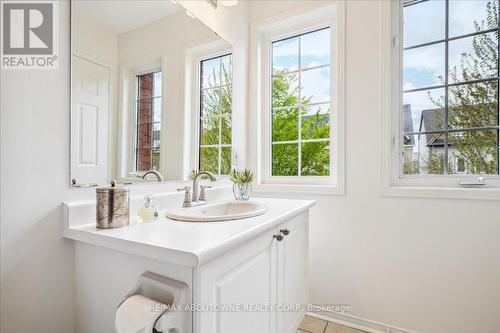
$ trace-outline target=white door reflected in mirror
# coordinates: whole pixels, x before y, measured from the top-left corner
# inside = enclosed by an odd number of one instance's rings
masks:
[[[108,126],[109,104],[109,68],[97,64],[77,56],[73,56],[72,71],[72,104],[71,127],[71,174],[74,185],[94,183],[106,183],[108,178]]]

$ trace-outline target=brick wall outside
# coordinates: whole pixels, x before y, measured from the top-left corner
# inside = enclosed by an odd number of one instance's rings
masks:
[[[137,154],[137,171],[147,171],[153,169],[152,160],[152,149],[150,148],[153,144],[153,124],[150,123],[153,121],[153,103],[151,98],[153,93],[153,74],[146,74],[138,77],[139,91],[138,121],[137,138],[137,145],[138,149]]]

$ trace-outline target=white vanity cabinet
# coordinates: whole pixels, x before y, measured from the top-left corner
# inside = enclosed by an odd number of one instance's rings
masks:
[[[168,219],[164,214],[158,220],[114,229],[96,229],[95,224],[95,202],[78,202],[65,204],[67,220],[64,230],[65,237],[75,240],[75,275],[77,319],[75,329],[76,333],[113,332],[115,312],[123,297],[129,293],[144,272],[152,272],[184,283],[188,288],[188,304],[192,312],[185,333],[294,333],[303,316],[303,311],[298,306],[304,306],[308,301],[307,268],[308,264],[308,224],[309,208],[314,205],[314,201],[265,198],[253,199],[266,206],[266,213],[252,218],[221,222],[181,222]],[[164,195],[164,202],[178,202],[178,193]],[[274,235],[284,237],[279,241]]]
[[[284,223],[280,224],[225,254],[195,269],[194,286],[194,302],[205,307],[209,311],[196,311],[193,316],[193,325],[195,333],[234,333],[239,332],[258,333],[284,333],[295,332],[303,314],[297,306],[307,304],[308,294],[307,278],[308,214],[304,212]],[[277,234],[283,236],[281,241],[276,238]]]

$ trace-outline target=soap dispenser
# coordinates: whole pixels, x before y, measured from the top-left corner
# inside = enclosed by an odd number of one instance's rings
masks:
[[[149,222],[154,220],[158,218],[159,214],[158,209],[159,211],[159,207],[157,203],[156,205],[153,200],[153,196],[151,195],[146,195],[144,198],[144,206],[139,209],[139,213],[138,214],[140,218],[141,218],[143,222]]]

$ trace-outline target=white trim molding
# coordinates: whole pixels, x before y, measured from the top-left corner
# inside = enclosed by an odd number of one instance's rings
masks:
[[[256,181],[255,192],[270,193],[302,193],[326,195],[341,195],[345,194],[345,47],[345,0],[338,0],[323,6],[306,6],[297,10],[289,11],[251,25],[251,34],[250,95],[255,97],[249,101],[250,109],[256,112],[249,112],[249,121],[250,133],[254,133],[249,137],[250,153],[250,164],[256,171],[257,177]],[[324,28],[331,27],[331,68],[330,73],[331,87],[330,152],[331,156],[330,167],[331,176],[317,176],[283,177],[271,176],[270,163],[271,132],[270,115],[270,61],[271,53],[270,46],[273,41]]]
[[[332,322],[345,326],[360,330],[365,332],[374,333],[418,333],[418,332],[405,329],[387,324],[376,321],[363,318],[345,313],[335,312],[324,312],[320,313],[312,312],[308,312],[307,315],[315,318]]]
[[[381,139],[380,144],[381,148],[380,161],[380,187],[382,196],[435,198],[500,200],[500,180],[498,176],[492,177],[485,177],[485,185],[465,186],[459,184],[464,178],[473,179],[478,177],[454,175],[445,176],[433,175],[400,177],[401,162],[399,157],[401,117],[400,113],[401,95],[401,59],[400,50],[401,40],[400,36],[401,26],[400,18],[401,8],[398,1],[383,1],[381,8],[382,23],[381,30],[382,37],[381,58],[381,75],[380,90],[382,115],[381,116]]]

